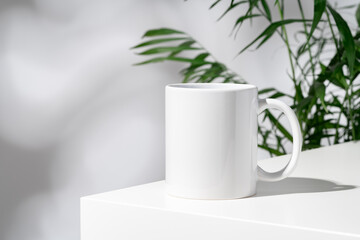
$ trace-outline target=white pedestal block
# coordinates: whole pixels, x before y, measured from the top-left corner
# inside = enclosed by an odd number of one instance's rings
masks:
[[[271,183],[259,182],[256,195],[248,198],[232,200],[193,200],[171,197],[166,194],[163,181],[133,187],[81,198],[81,240],[210,240],[273,239],[299,240],[310,239],[318,240],[353,239],[360,239],[360,142],[344,144],[303,152],[297,168],[290,178],[277,182]],[[289,157],[284,156],[261,161],[260,165],[269,170],[279,169]]]

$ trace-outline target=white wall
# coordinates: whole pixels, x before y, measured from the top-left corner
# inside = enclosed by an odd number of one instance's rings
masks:
[[[236,52],[253,38],[257,33],[254,29],[263,29],[265,22],[254,22],[253,28],[246,24],[236,40],[228,37],[236,13],[217,23],[216,19],[224,9],[225,4],[211,11],[207,10],[212,1],[201,1],[93,0],[1,0],[0,5],[0,240],[34,239],[39,240],[74,240],[79,238],[79,200],[81,196],[163,179],[164,175],[164,86],[169,83],[181,81],[181,77],[178,73],[182,65],[171,63],[135,67],[130,64],[144,59],[136,55],[128,49],[140,41],[140,37],[148,28],[171,27],[187,31],[206,46],[219,59],[241,74],[247,81],[261,87],[276,86],[285,91],[292,91],[286,73],[288,68],[285,50],[277,39],[258,51],[246,53],[235,59]]]

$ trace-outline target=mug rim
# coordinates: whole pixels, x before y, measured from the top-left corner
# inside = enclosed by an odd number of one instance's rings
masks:
[[[172,83],[174,84],[170,84],[166,85],[166,88],[191,91],[235,91],[252,89],[256,89],[258,88],[254,85],[248,84],[222,83]]]

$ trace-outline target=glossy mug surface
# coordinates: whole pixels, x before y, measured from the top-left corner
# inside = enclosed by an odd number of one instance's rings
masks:
[[[231,199],[251,196],[256,193],[256,183],[258,179],[266,181],[276,181],[285,178],[294,168],[301,149],[301,134],[299,124],[293,111],[283,102],[273,99],[258,99],[258,92],[256,86],[245,84],[211,83],[184,83],[166,85],[166,191],[171,195],[185,198],[200,199]],[[268,108],[275,108],[280,110],[288,117],[293,135],[293,151],[291,159],[285,167],[277,172],[273,173],[266,172],[257,165],[257,118],[258,114]]]

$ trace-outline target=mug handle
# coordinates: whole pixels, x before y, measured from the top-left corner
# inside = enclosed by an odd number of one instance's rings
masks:
[[[286,166],[282,169],[276,172],[271,173],[264,170],[258,165],[257,168],[258,179],[264,181],[270,182],[277,181],[281,180],[287,177],[294,169],[298,160],[302,145],[302,137],[299,123],[297,118],[295,114],[291,108],[287,105],[281,101],[274,99],[259,99],[259,103],[258,114],[262,112],[267,109],[272,108],[282,111],[288,119],[290,123],[291,128],[293,137],[293,149],[291,157],[289,161]]]

